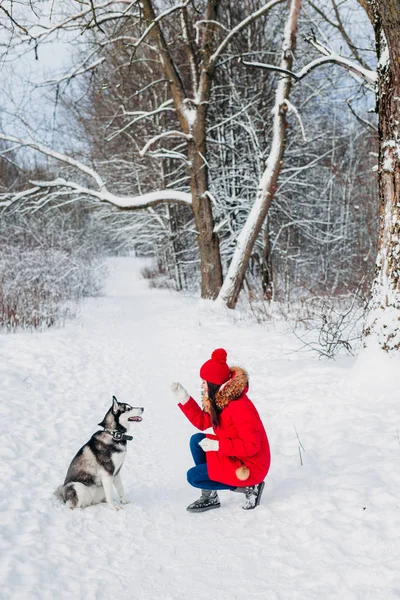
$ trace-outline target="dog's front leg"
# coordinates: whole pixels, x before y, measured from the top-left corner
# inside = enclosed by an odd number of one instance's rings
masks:
[[[113,501],[113,477],[107,473],[105,473],[101,475],[101,478],[107,503],[113,510],[119,510],[119,506],[115,505]]]
[[[129,500],[125,497],[125,494],[121,478],[119,472],[114,478],[114,484],[116,488],[120,498],[121,504],[128,504]]]

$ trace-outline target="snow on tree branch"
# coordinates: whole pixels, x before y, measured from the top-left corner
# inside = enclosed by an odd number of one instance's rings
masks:
[[[0,140],[14,143],[18,147],[28,147],[79,170],[92,178],[98,185],[98,190],[82,186],[78,183],[60,178],[52,181],[32,181],[34,188],[15,193],[5,193],[0,196],[1,206],[7,207],[16,202],[34,197],[40,192],[54,190],[55,196],[59,189],[68,189],[73,194],[83,197],[91,197],[99,201],[108,203],[123,209],[135,209],[144,208],[166,202],[171,202],[192,205],[192,199],[190,194],[177,190],[165,190],[134,196],[118,196],[108,191],[102,178],[95,170],[69,156],[62,154],[34,141],[26,140],[20,140],[12,136],[0,134]],[[9,149],[5,149],[0,154],[7,153]]]
[[[186,95],[184,85],[178,69],[175,63],[168,44],[165,38],[159,22],[155,13],[153,5],[151,0],[142,0],[141,4],[144,18],[149,22],[154,24],[149,33],[153,41],[158,48],[160,54],[159,58],[163,67],[165,77],[169,80],[172,98],[176,109],[183,107],[183,101]]]
[[[158,15],[151,23],[147,28],[142,35],[132,47],[137,48],[145,39],[154,27],[164,18],[174,12],[178,10],[186,8],[190,0],[186,0],[185,2],[176,5],[166,10]]]
[[[297,73],[282,68],[278,66],[256,62],[240,61],[246,66],[255,67],[290,75],[298,82],[318,67],[330,63],[338,64],[362,79],[374,90],[377,82],[377,75],[376,71],[368,70],[353,62],[329,50],[329,54],[325,56],[318,58],[306,65]]]
[[[143,148],[139,153],[142,158],[146,153],[149,148],[161,139],[168,137],[180,137],[185,139],[189,141],[192,139],[192,135],[183,133],[182,131],[167,131],[155,136],[148,141]]]
[[[175,108],[173,108],[173,99],[169,99],[161,104],[155,109],[152,111],[137,111],[131,112],[127,111],[122,106],[123,114],[129,116],[134,116],[135,118],[130,121],[123,127],[112,134],[105,141],[110,141],[125,131],[140,120],[158,115],[159,113],[168,111],[175,112]]]
[[[70,165],[71,166],[78,169],[88,175],[95,180],[99,188],[101,189],[105,187],[105,183],[97,172],[86,165],[66,155],[60,153],[32,140],[21,140],[17,138],[0,133],[0,140],[8,141],[18,145],[20,147],[29,147],[45,155]]]
[[[285,103],[288,109],[288,111],[294,113],[299,123],[302,134],[303,139],[306,143],[308,141],[306,135],[303,123],[299,112],[295,106],[288,100],[290,99],[286,99]]]
[[[39,191],[49,191],[54,190],[54,194],[49,196],[41,196],[38,200],[38,204],[41,206],[55,198],[61,189],[68,189],[70,194],[81,197],[87,197],[111,204],[121,209],[130,210],[135,210],[170,202],[191,206],[192,203],[191,194],[175,190],[164,190],[133,196],[118,196],[106,190],[95,190],[61,178],[51,181],[31,181],[34,187],[19,193],[6,193],[0,195],[0,206],[4,207],[8,207],[23,199],[24,200],[36,197]]]
[[[258,18],[263,15],[276,5],[284,1],[282,0],[272,0],[244,19],[237,25],[232,29],[210,58],[210,64],[214,66],[217,60],[220,55],[231,41],[234,36]]]
[[[91,64],[87,66],[83,66],[89,61],[85,60],[81,66],[75,69],[70,73],[65,75],[60,78],[47,80],[46,80],[35,85],[42,86],[51,85],[63,83],[61,82],[65,81],[69,81],[77,76],[96,69],[96,68],[106,60],[104,56]]]
[[[35,34],[28,32],[29,37],[37,42],[42,41],[61,29],[67,29],[76,24],[76,22],[91,14],[95,13],[114,4],[120,4],[127,5],[127,9],[112,14],[112,18],[118,18],[124,16],[130,8],[136,4],[137,0],[110,0],[98,5],[93,5],[93,3],[86,9],[69,17],[63,21],[56,24],[51,27],[47,27],[40,23],[36,26],[45,30],[43,31],[35,35]],[[102,22],[111,16],[109,15],[96,16],[97,24]]]
[[[213,20],[210,20],[202,19],[193,24],[196,31],[196,39],[195,37],[196,44],[200,44],[200,29],[201,25],[206,25],[210,23],[220,28],[229,33],[230,31],[227,27],[217,21]]]
[[[351,101],[350,99],[347,99],[346,102],[351,112],[355,117],[358,121],[373,131],[374,133],[378,133],[378,127],[377,127],[366,119],[362,118],[361,116],[357,114],[352,106]]]

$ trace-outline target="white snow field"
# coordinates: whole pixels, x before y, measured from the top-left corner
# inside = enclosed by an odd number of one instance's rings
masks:
[[[0,336],[1,404],[0,509],[1,527],[0,598],[6,600],[234,600],[238,599],[285,600],[388,600],[400,597],[400,443],[399,392],[372,385],[370,362],[363,365],[348,357],[327,364],[297,350],[299,342],[282,326],[252,324],[212,309],[211,304],[163,290],[153,290],[138,276],[139,262],[132,258],[112,259],[105,296],[86,301],[79,318],[62,329],[39,333],[23,333]],[[187,443],[195,431],[177,407],[169,387],[177,379],[198,399],[200,387],[199,368],[216,347],[226,347],[230,364],[246,367],[250,376],[250,397],[258,407],[271,442],[272,462],[261,505],[253,511],[241,510],[242,495],[221,491],[221,509],[190,515],[185,507],[199,495],[186,481],[186,471],[192,464]],[[122,478],[130,504],[115,513],[105,504],[73,511],[57,503],[52,491],[63,481],[70,460],[94,432],[109,407],[113,393],[121,401],[145,407],[143,423],[134,424]],[[391,377],[398,380],[399,361],[392,359]],[[297,433],[303,446],[301,466]]]

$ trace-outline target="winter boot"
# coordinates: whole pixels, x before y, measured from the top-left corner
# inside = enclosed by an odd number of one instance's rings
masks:
[[[190,504],[186,509],[190,512],[203,512],[212,509],[220,507],[220,503],[218,495],[216,491],[208,490],[202,490],[201,497],[197,500]]]
[[[244,503],[242,507],[243,509],[248,510],[253,509],[260,504],[263,491],[266,482],[261,482],[261,483],[253,486],[249,486],[244,488],[245,492],[245,499]]]

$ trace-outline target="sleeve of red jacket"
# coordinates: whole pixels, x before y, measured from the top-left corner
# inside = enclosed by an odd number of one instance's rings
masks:
[[[191,423],[197,428],[202,431],[207,429],[211,427],[211,420],[210,415],[202,410],[194,399],[191,396],[188,401],[184,404],[179,403],[178,405],[179,407]]]
[[[237,432],[237,437],[233,438],[225,438],[219,439],[219,450],[220,454],[241,458],[250,457],[258,453],[261,446],[261,426],[258,415],[255,414],[253,410],[249,408],[243,413],[242,409],[235,424]]]

